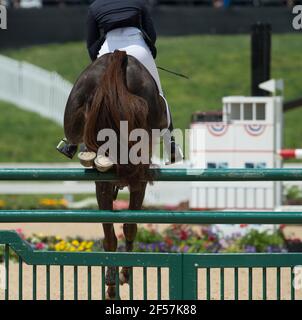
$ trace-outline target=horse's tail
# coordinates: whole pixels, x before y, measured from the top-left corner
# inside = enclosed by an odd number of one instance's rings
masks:
[[[129,142],[129,135],[132,130],[137,129],[144,129],[150,134],[147,121],[148,111],[148,105],[146,100],[128,91],[126,79],[128,59],[126,52],[122,51],[115,51],[110,57],[105,71],[103,75],[99,86],[92,101],[91,108],[87,115],[84,133],[84,141],[88,149],[97,152],[99,148],[103,143],[97,141],[97,136],[100,130],[105,129],[111,129],[115,131],[117,138],[117,156],[116,163],[117,173],[120,180],[129,183],[144,179],[151,180],[148,174],[150,156],[148,158],[148,164],[139,163],[135,165],[130,162],[129,155],[129,151],[134,144],[133,142]],[[122,137],[123,139],[127,138],[128,146],[123,145],[120,138],[121,121],[125,121],[128,125],[128,137]],[[128,147],[127,158],[127,164],[121,164],[120,144],[123,148]],[[150,144],[149,146],[149,154],[151,156]]]

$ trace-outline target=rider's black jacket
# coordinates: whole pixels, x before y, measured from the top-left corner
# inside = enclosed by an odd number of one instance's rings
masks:
[[[142,31],[144,38],[154,58],[156,58],[157,51],[155,46],[156,38],[156,32],[149,12],[145,0],[96,0],[89,6],[87,25],[88,23],[87,46],[91,60],[95,60],[102,45],[104,43],[107,32],[117,28],[126,27],[137,27]]]

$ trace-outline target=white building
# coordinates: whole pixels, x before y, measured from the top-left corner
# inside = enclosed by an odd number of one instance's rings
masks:
[[[277,156],[278,150],[282,149],[282,124],[283,106],[282,97],[235,97],[223,97],[223,108],[222,113],[196,113],[191,124],[190,153],[190,158],[193,168],[208,168],[212,169],[235,168],[255,169],[260,168],[281,168],[282,160]],[[190,208],[194,209],[265,210],[271,210],[281,205],[282,197],[281,183],[277,182],[193,182],[191,188]]]

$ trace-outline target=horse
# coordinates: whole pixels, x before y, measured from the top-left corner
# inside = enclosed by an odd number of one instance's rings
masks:
[[[120,142],[119,134],[121,121],[127,121],[129,132],[134,129],[144,129],[149,133],[154,129],[164,130],[167,126],[166,104],[160,95],[157,85],[150,73],[137,59],[123,51],[117,51],[106,54],[100,57],[86,68],[75,83],[66,104],[64,119],[64,129],[66,138],[73,144],[84,143],[89,151],[97,152],[101,144],[97,140],[98,132],[103,129],[111,129],[115,131]],[[128,186],[130,193],[129,210],[141,210],[145,194],[147,183],[153,180],[148,171],[151,161],[151,151],[148,164],[124,164],[116,163],[112,170],[116,170],[119,182],[96,182],[96,194],[99,210],[113,210],[113,202],[116,198],[118,190],[121,186]],[[117,248],[117,237],[116,237],[113,223],[103,223],[104,236],[103,247],[106,252],[115,252]],[[106,282],[107,288],[106,299],[116,299],[116,267],[108,267],[106,271]],[[123,224],[123,231],[125,238],[127,252],[132,252],[137,230],[137,224]],[[120,284],[128,283],[130,267],[123,267],[119,275]],[[130,148],[132,142],[128,142]]]

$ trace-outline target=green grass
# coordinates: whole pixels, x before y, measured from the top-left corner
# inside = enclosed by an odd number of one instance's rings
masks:
[[[23,111],[8,103],[0,102],[0,109],[0,162],[56,162],[65,161],[65,157],[61,156],[55,149],[59,139],[63,136],[63,129],[51,121],[40,116],[34,113]]]
[[[64,198],[64,195],[59,194],[45,195],[4,195],[0,194],[0,210],[22,210],[41,209],[45,209],[45,207],[41,205],[40,201],[44,199],[51,199],[60,200]],[[92,194],[77,194],[72,196],[73,197],[73,201],[78,202],[84,200],[88,198],[93,198],[96,196]],[[124,193],[119,193],[117,200],[129,200],[129,195]],[[92,209],[97,209],[98,205],[92,205],[88,207]],[[63,209],[63,207],[59,209]]]
[[[158,43],[159,54],[157,60],[158,65],[186,74],[190,77],[189,81],[160,71],[163,87],[172,109],[175,126],[182,129],[189,127],[192,112],[199,110],[222,109],[221,97],[228,95],[250,95],[250,36],[192,36],[190,37],[179,37],[159,38]],[[49,70],[54,70],[70,81],[74,81],[89,62],[84,43],[69,43],[62,45],[49,45],[26,48],[17,51],[9,50],[2,53],[19,60],[25,60]],[[302,48],[301,36],[297,34],[273,35],[272,70],[272,78],[284,78],[286,87],[285,95],[287,100],[301,96],[302,92],[301,76],[302,64],[301,54]],[[29,155],[27,151],[21,151],[24,144],[20,142],[16,156],[15,161],[24,161],[23,155],[35,161],[44,161],[52,159],[60,162],[60,157],[51,153],[49,146],[53,147],[52,143],[57,141],[62,135],[59,129],[47,124],[44,128],[31,126],[35,132],[42,130],[48,134],[44,135],[44,143],[41,147],[40,156],[36,153]],[[285,147],[302,147],[302,128],[299,124],[302,119],[302,111],[298,109],[285,114]],[[0,154],[0,161],[11,161],[12,156]],[[7,130],[6,136],[13,135],[17,128],[12,127]],[[8,150],[10,146],[6,141],[0,146],[6,146],[7,154],[16,153]],[[2,138],[3,130],[1,125],[0,133]],[[25,135],[33,135],[27,131]],[[16,112],[13,117],[17,117]]]

